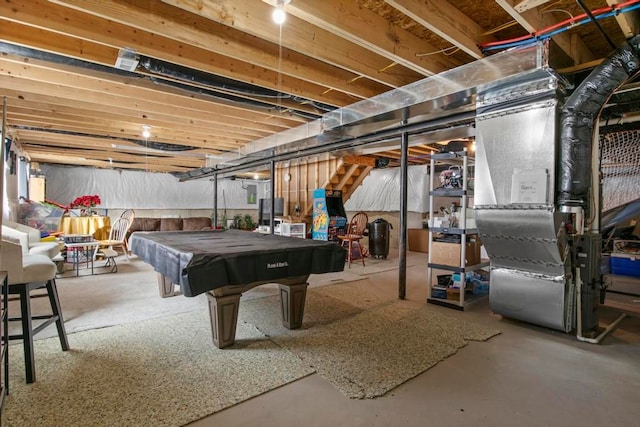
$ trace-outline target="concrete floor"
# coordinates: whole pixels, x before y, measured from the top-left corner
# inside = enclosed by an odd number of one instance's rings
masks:
[[[368,400],[353,400],[345,397],[318,374],[312,375],[234,406],[189,425],[193,427],[218,426],[372,426],[568,426],[591,425],[640,426],[640,317],[626,317],[614,332],[598,345],[579,342],[574,336],[502,318],[491,313],[485,300],[465,312],[429,305],[431,309],[497,328],[502,334],[484,343],[473,342],[451,357],[380,398]],[[410,252],[414,266],[407,270],[407,299],[423,305],[426,300],[426,254]],[[371,292],[397,294],[398,271],[390,271],[370,276]],[[605,307],[601,310],[603,323],[613,321],[621,310]]]
[[[491,313],[486,300],[463,312],[427,304],[426,253],[408,252],[407,299],[417,305],[498,329],[503,333],[483,343],[472,342],[457,353],[382,397],[370,400],[350,400],[320,376],[315,374],[249,400],[191,424],[192,427],[218,426],[332,426],[581,426],[585,425],[640,426],[640,298],[614,294],[600,311],[603,324],[612,322],[623,309],[633,314],[621,322],[618,328],[599,345],[580,342],[572,335],[506,319]],[[176,297],[161,300],[155,286],[150,284],[148,275],[155,275],[149,266],[134,258],[129,264],[120,260],[120,271],[116,274],[57,280],[68,333],[76,331],[196,309],[206,310],[206,299]],[[369,275],[370,292],[398,297],[398,270]],[[40,338],[56,335],[52,325],[36,337]],[[390,259],[397,259],[397,254],[390,254]]]

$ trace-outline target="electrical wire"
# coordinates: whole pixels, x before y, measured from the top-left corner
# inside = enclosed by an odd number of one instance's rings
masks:
[[[548,39],[567,30],[586,23],[592,22],[587,13],[583,13],[572,18],[567,19],[541,30],[525,36],[517,37],[501,41],[483,43],[479,45],[480,49],[484,51],[503,49],[525,45]],[[591,13],[595,19],[602,19],[618,15],[621,13],[627,13],[640,8],[640,0],[627,0],[629,1],[608,7],[604,7],[593,10]]]
[[[415,56],[417,57],[421,57],[433,55],[442,53],[443,54],[448,56],[453,54],[459,50],[460,49],[456,46],[449,46],[451,47],[444,48],[437,51],[432,52],[420,53],[416,53]]]

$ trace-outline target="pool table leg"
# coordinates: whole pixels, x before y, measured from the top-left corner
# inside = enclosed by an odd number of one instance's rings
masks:
[[[160,296],[163,298],[174,296],[174,285],[170,279],[161,273],[157,273],[157,278]]]
[[[221,349],[234,344],[236,331],[236,327],[238,316],[241,293],[217,297],[207,293],[209,304],[209,310],[213,340],[215,346]]]
[[[287,329],[296,329],[302,326],[306,295],[308,283],[291,285],[280,284],[280,295],[283,324]]]

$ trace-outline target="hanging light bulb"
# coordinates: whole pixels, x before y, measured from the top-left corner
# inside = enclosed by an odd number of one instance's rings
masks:
[[[151,135],[150,126],[146,125],[143,125],[142,136],[146,139],[150,138]]]
[[[286,14],[283,8],[279,7],[275,8],[272,14],[272,18],[274,22],[278,25],[282,25],[285,22],[286,18]]]
[[[272,19],[277,25],[281,25],[285,22],[286,18],[286,14],[284,8],[286,4],[290,3],[291,0],[276,0],[275,8],[272,13]]]

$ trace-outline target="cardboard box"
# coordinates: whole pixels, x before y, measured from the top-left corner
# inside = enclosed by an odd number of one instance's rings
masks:
[[[408,243],[408,250],[411,251],[421,252],[428,253],[428,242],[429,234],[427,229],[408,229],[408,235],[407,239]]]
[[[457,243],[441,242],[433,241],[432,246],[431,263],[452,266],[460,266],[461,262],[461,244]],[[481,244],[478,240],[473,242],[467,242],[466,247],[466,266],[478,264],[481,260],[480,253]]]

